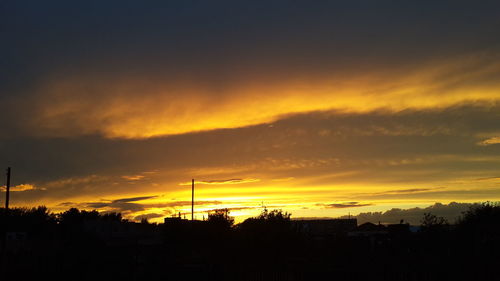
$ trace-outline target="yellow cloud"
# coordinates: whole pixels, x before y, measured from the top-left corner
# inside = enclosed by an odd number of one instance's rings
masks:
[[[250,178],[248,179],[231,179],[219,180],[215,180],[195,181],[195,184],[216,185],[220,185],[237,184],[249,183],[258,182],[260,181],[260,179],[256,179]],[[182,182],[184,183],[179,183],[179,185],[184,186],[190,185],[193,183],[191,182]]]
[[[272,181],[277,182],[291,181],[292,180],[296,178],[294,177],[285,177],[287,178],[282,178],[272,179]]]
[[[478,145],[485,146],[496,144],[500,144],[500,137],[492,137],[487,139],[486,139],[482,141],[478,142]]]
[[[272,122],[288,114],[332,109],[350,112],[364,112],[384,108],[388,110],[398,111],[410,108],[440,108],[466,102],[499,102],[500,81],[489,79],[500,72],[500,62],[494,55],[480,54],[446,61],[429,62],[416,68],[379,69],[375,68],[361,72],[348,71],[344,74],[332,73],[304,73],[303,77],[253,81],[249,78],[242,78],[236,83],[229,83],[221,88],[190,80],[182,81],[157,80],[149,81],[140,77],[101,77],[96,74],[83,74],[54,81],[50,80],[38,90],[43,94],[33,102],[36,108],[30,130],[32,134],[56,136],[71,136],[97,133],[112,138],[144,138],[166,135],[171,135],[224,128],[234,128]]]
[[[135,181],[140,180],[146,177],[143,175],[128,175],[130,176],[124,175],[126,176],[122,176],[123,179],[131,181]]]
[[[37,190],[47,190],[44,188],[39,188],[34,185],[30,184],[19,184],[21,185],[12,186],[10,187],[10,191],[20,191]],[[0,191],[6,192],[6,186],[2,186],[0,187]]]

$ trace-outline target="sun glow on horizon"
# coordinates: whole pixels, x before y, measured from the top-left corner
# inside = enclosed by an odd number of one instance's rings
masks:
[[[281,181],[275,181],[270,179],[261,181],[241,182],[235,185],[228,186],[222,182],[196,186],[195,191],[195,219],[207,218],[209,213],[214,210],[227,208],[238,223],[249,217],[256,217],[264,208],[271,209],[279,209],[291,213],[292,217],[340,217],[348,214],[355,215],[364,212],[380,212],[394,208],[425,207],[438,202],[446,204],[457,201],[471,203],[487,200],[500,200],[500,194],[494,198],[490,194],[471,196],[465,193],[469,188],[460,181],[447,182],[448,188],[429,188],[427,183],[417,186],[397,186],[370,184],[346,184],[334,185],[330,184],[302,187],[291,183],[295,180]],[[181,189],[166,193],[132,193],[111,196],[98,200],[92,197],[75,197],[72,203],[52,201],[49,207],[54,211],[64,211],[71,207],[76,207],[82,209],[96,209],[101,212],[120,211],[126,219],[136,221],[146,217],[152,222],[162,223],[165,217],[181,215],[190,218],[191,208],[191,188],[185,186]],[[480,183],[487,188],[491,188],[496,179],[478,179]],[[446,194],[448,190],[454,191],[455,195]],[[464,182],[476,180],[464,178]]]

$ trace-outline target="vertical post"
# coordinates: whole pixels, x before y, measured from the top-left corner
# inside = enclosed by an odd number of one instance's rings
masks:
[[[194,179],[192,179],[192,221],[194,221]]]
[[[5,209],[8,210],[9,208],[9,202],[10,188],[10,184],[11,168],[9,167],[7,168],[7,172],[6,191],[6,196]]]

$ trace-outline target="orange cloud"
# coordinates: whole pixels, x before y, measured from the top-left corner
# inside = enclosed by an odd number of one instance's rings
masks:
[[[130,176],[124,175],[126,176],[122,176],[123,179],[131,181],[135,181],[140,180],[146,177],[143,175],[128,175]]]
[[[346,74],[332,73],[305,73],[300,77],[253,80],[247,77],[238,78],[238,83],[229,83],[221,88],[206,83],[195,83],[190,79],[170,81],[168,77],[152,81],[139,77],[102,77],[87,73],[81,73],[76,76],[58,77],[57,81],[48,78],[45,84],[39,86],[40,97],[31,101],[34,116],[30,119],[29,134],[52,136],[69,136],[99,134],[112,138],[144,138],[167,135],[175,135],[224,128],[235,128],[273,122],[289,114],[332,109],[345,112],[365,112],[381,108],[396,111],[412,108],[439,108],[471,101],[493,102],[499,100],[500,81],[488,78],[500,73],[500,64],[494,54],[479,54],[442,61],[427,62],[415,68],[400,67],[396,69],[374,68],[359,72],[346,70]],[[326,130],[319,133],[325,135]]]
[[[325,208],[331,208],[338,209],[347,208],[362,207],[374,205],[370,203],[350,202],[344,202],[342,203],[334,203],[328,204],[320,203],[315,205],[320,206],[321,206]]]
[[[500,144],[500,137],[492,137],[487,139],[486,139],[482,141],[478,142],[478,145],[485,146],[496,144]]]
[[[195,180],[195,184],[215,185],[240,184],[258,182],[260,181],[260,179],[256,179],[250,178],[248,179],[236,179],[216,180],[196,181]],[[179,185],[185,186],[190,185],[193,183],[191,182],[184,182],[179,184]]]
[[[19,184],[21,185],[12,186],[10,187],[10,191],[14,191],[14,192],[18,191],[18,192],[22,191],[37,190],[46,190],[46,189],[42,187],[38,187],[32,184]],[[0,191],[4,192],[6,191],[6,187],[5,185],[0,187]]]

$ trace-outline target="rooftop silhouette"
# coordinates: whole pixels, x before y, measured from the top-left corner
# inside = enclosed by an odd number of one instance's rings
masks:
[[[154,224],[144,220],[140,223],[124,220],[119,213],[101,213],[73,208],[58,214],[51,213],[46,207],[0,209],[0,232],[4,238],[1,247],[1,263],[4,280],[31,280],[39,278],[83,280],[315,280],[322,279],[345,280],[440,280],[444,278],[456,280],[469,280],[473,278],[484,280],[496,280],[496,266],[500,260],[500,205],[485,203],[468,210],[456,224],[450,224],[440,217],[430,214],[424,215],[419,231],[412,231],[408,223],[390,224],[365,223],[357,225],[356,219],[292,220],[291,214],[278,210],[263,210],[260,215],[235,224],[229,209],[219,209],[209,213],[206,220],[188,220],[177,216],[165,218],[163,224]]]

